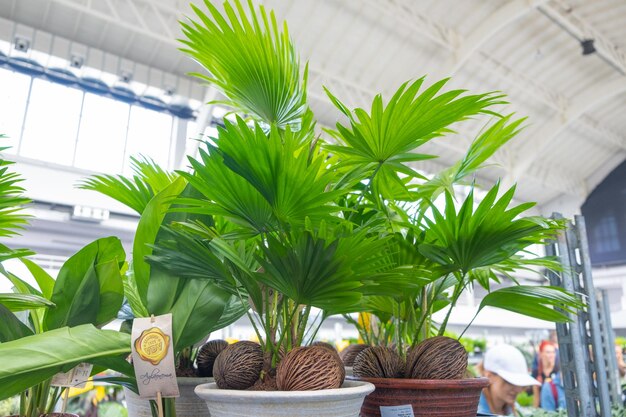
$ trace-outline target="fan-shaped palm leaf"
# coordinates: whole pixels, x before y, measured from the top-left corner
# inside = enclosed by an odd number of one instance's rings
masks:
[[[137,158],[131,157],[131,165],[135,175],[131,177],[107,175],[96,175],[83,181],[79,184],[79,188],[90,190],[97,191],[114,199],[134,210],[139,214],[141,214],[150,200],[157,194],[173,182],[178,175],[165,171],[150,159],[146,157]]]
[[[18,230],[22,229],[30,216],[23,213],[23,206],[29,203],[29,199],[23,196],[24,189],[18,185],[23,180],[20,175],[9,170],[9,165],[13,165],[13,162],[0,158],[0,237],[12,236],[16,234]],[[0,147],[0,152],[9,148],[7,147]],[[0,140],[7,137],[0,134]]]
[[[463,90],[453,90],[439,94],[447,79],[437,82],[420,93],[424,77],[411,83],[405,83],[397,91],[385,107],[382,96],[378,95],[374,100],[369,114],[364,110],[359,108],[351,112],[327,90],[327,93],[335,105],[349,118],[350,128],[337,123],[337,131],[330,132],[340,144],[327,146],[330,151],[340,156],[342,165],[351,170],[361,170],[366,169],[372,174],[372,187],[386,198],[397,198],[399,195],[389,195],[389,184],[395,184],[405,190],[399,198],[408,198],[409,193],[399,174],[413,178],[424,178],[413,169],[405,164],[435,157],[414,152],[418,147],[436,137],[448,132],[451,124],[481,113],[491,113],[489,108],[496,104],[502,103],[501,96],[493,93],[477,95],[463,95]]]
[[[209,14],[191,5],[200,21],[181,22],[185,39],[180,41],[187,46],[182,51],[191,56],[209,71],[210,75],[194,74],[215,86],[229,99],[228,104],[246,114],[250,114],[258,120],[283,129],[290,125],[295,130],[300,130],[302,119],[307,111],[306,100],[306,72],[301,76],[298,57],[290,38],[285,24],[280,31],[273,12],[268,15],[262,5],[256,11],[251,1],[248,1],[249,16],[239,1],[234,0],[234,7],[229,3],[224,3],[225,17],[208,1],[204,1]]]

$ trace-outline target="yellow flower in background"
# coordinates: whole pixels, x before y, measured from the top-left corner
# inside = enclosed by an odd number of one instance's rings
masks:
[[[232,344],[238,342],[239,340],[235,338],[229,337],[224,340],[230,344]]]
[[[336,343],[337,350],[340,352],[350,345],[350,342],[347,340],[343,339]]]
[[[69,397],[71,398],[80,395],[89,391],[93,389],[94,387],[91,377],[87,382],[85,386],[85,388],[69,388]]]

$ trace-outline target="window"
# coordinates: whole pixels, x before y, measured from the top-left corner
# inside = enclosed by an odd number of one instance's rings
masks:
[[[126,150],[126,154],[124,160],[124,174],[131,174],[129,157],[142,155],[151,157],[158,165],[164,168],[168,168],[172,134],[173,117],[169,115],[140,107],[132,106],[130,113]]]
[[[3,147],[10,146],[11,148],[3,152],[16,154],[21,134],[22,125],[32,78],[26,75],[17,73],[0,68],[0,134],[4,134],[8,136],[10,140],[3,140],[0,144]]]
[[[76,167],[112,174],[121,173],[124,162],[124,152],[128,119],[131,105],[123,102],[89,93],[85,95],[74,163]]]
[[[39,79],[33,79],[32,87],[19,154],[27,157],[65,165],[72,165],[83,97],[83,91]]]
[[[620,246],[617,223],[615,217],[611,215],[601,218],[600,220],[593,229],[593,238],[596,245],[595,250],[599,253],[604,253],[618,251],[620,250]]]

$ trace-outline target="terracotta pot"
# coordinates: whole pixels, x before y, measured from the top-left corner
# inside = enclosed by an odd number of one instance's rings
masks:
[[[358,378],[354,377],[350,379],[366,381],[375,385],[376,390],[365,398],[361,411],[361,417],[381,417],[380,406],[412,406],[414,417],[476,417],[481,390],[490,384],[487,378],[475,378],[455,380],[425,380],[390,378]]]
[[[197,385],[205,383],[212,382],[214,378],[177,377],[180,394],[180,397],[176,399],[175,405],[177,417],[208,417],[209,413],[208,409],[204,401],[197,397],[194,390]],[[148,400],[144,400],[140,398],[130,390],[124,388],[128,411],[128,417],[152,417],[151,409]]]

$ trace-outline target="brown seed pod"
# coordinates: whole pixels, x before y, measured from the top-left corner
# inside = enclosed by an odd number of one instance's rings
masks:
[[[310,346],[306,347],[300,347],[289,352],[279,364],[277,369],[276,380],[278,389],[284,391],[294,391],[317,390],[339,388],[343,383],[345,372],[344,368],[337,354],[332,352],[326,348],[318,346]]]
[[[216,358],[213,369],[213,376],[217,385],[220,389],[230,389],[243,390],[252,386],[259,378],[263,365],[263,351],[258,343],[247,341],[241,341],[226,347]]]
[[[215,360],[219,354],[223,350],[228,346],[228,342],[221,340],[211,340],[202,346],[199,350],[196,360],[199,376],[204,377],[213,377],[213,367]]]
[[[417,379],[463,379],[468,365],[468,354],[463,346],[455,339],[443,336],[438,336],[424,340],[408,353],[407,360],[406,374],[408,378]]]
[[[404,375],[404,362],[397,352],[389,347],[379,346],[373,346],[365,349],[358,354],[354,360],[353,365],[353,374],[358,377],[381,378],[402,378]]]
[[[363,344],[353,344],[348,346],[340,352],[340,356],[345,366],[353,366],[354,361],[357,355],[361,352],[369,347],[369,345]]]

